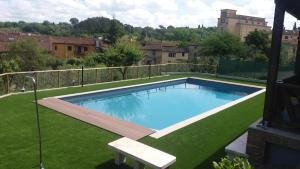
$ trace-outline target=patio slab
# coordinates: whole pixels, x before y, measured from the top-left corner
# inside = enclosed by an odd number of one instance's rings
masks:
[[[246,153],[246,146],[247,142],[248,132],[245,132],[245,133],[235,140],[230,144],[227,147],[226,145],[225,151],[230,158],[238,156],[247,158],[249,156]]]

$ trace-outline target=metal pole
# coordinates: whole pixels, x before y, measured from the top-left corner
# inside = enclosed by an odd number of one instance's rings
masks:
[[[149,64],[148,71],[148,75],[150,80],[151,74],[151,64]]]
[[[34,77],[26,76],[26,77],[31,79],[33,83],[34,91],[35,102],[36,112],[37,126],[38,130],[39,146],[39,169],[44,169],[43,165],[42,154],[42,146],[41,135],[40,122],[39,111],[38,107],[37,92],[37,86],[36,81]]]
[[[9,75],[6,75],[6,92],[8,95],[10,91],[9,88],[10,87],[9,80]]]
[[[56,72],[58,73],[57,76],[57,83],[59,89],[60,86],[60,71]]]
[[[81,76],[81,87],[83,87],[84,83],[83,79],[83,75],[84,67],[82,65]]]
[[[95,71],[95,83],[97,83],[98,70],[96,68]]]

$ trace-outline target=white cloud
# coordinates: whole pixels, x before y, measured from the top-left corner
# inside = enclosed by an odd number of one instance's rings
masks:
[[[48,20],[52,22],[68,22],[71,17],[76,17],[82,20],[89,17],[102,16],[112,18],[113,15],[122,22],[136,26],[149,26],[156,27],[159,25],[169,26],[167,25],[196,27],[197,25],[202,24],[206,26],[216,26],[218,18],[220,14],[220,10],[225,8],[236,9],[238,14],[265,17],[269,24],[269,26],[272,26],[274,11],[274,0],[0,0],[0,21],[17,21],[22,20],[30,22],[41,22],[45,20]],[[296,19],[287,14],[285,21],[286,28],[291,28]]]

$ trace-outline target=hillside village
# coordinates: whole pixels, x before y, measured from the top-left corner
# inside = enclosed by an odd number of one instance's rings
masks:
[[[137,45],[139,49],[143,52],[143,59],[137,64],[155,64],[178,63],[199,63],[204,61],[201,59],[206,57],[201,50],[202,48],[202,41],[208,36],[216,32],[226,32],[231,34],[240,39],[241,42],[245,42],[245,38],[253,31],[258,31],[265,32],[271,40],[272,30],[264,18],[242,15],[238,15],[236,10],[228,9],[223,9],[220,13],[220,19],[218,17],[217,28],[206,28],[200,26],[196,29],[200,30],[197,39],[181,39],[170,40],[166,39],[163,40],[157,39],[157,35],[151,35],[151,31],[166,31],[170,29],[176,29],[171,26],[165,28],[161,25],[159,29],[145,28],[137,35],[133,34],[123,35],[122,39],[125,43]],[[42,33],[10,31],[10,29],[5,28],[4,31],[0,32],[0,53],[4,54],[9,52],[9,44],[27,39],[31,39],[37,42],[40,47],[49,54],[61,60],[77,59],[83,59],[90,55],[94,55],[103,51],[111,45],[104,36],[91,36],[91,35],[83,37],[47,35]],[[285,51],[284,55],[286,62],[291,62],[297,50],[297,39],[299,35],[299,32],[295,24],[293,30],[285,30],[283,33],[282,40]],[[81,24],[73,18],[73,24]],[[129,26],[132,31],[136,29],[125,24],[125,28]],[[181,28],[185,31],[190,31],[190,28]],[[188,37],[191,35],[185,36],[183,33],[182,37]],[[206,33],[202,32],[207,29]]]
[[[60,1],[56,0],[0,0],[0,169],[151,169],[300,169],[300,26],[300,0],[244,0],[240,1],[222,0],[79,0]]]

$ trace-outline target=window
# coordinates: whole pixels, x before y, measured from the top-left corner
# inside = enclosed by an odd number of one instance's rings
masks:
[[[72,51],[72,46],[68,46],[68,51]]]
[[[175,57],[176,55],[176,53],[169,53],[169,57]]]
[[[88,51],[88,47],[84,47],[84,50],[85,52]]]
[[[57,46],[55,45],[54,49],[55,47],[55,52],[57,50]]]
[[[154,49],[152,52],[152,55],[156,55],[156,51]]]
[[[185,55],[185,53],[183,51],[182,54],[183,58]]]
[[[288,39],[290,37],[286,36],[285,35],[285,39]]]

